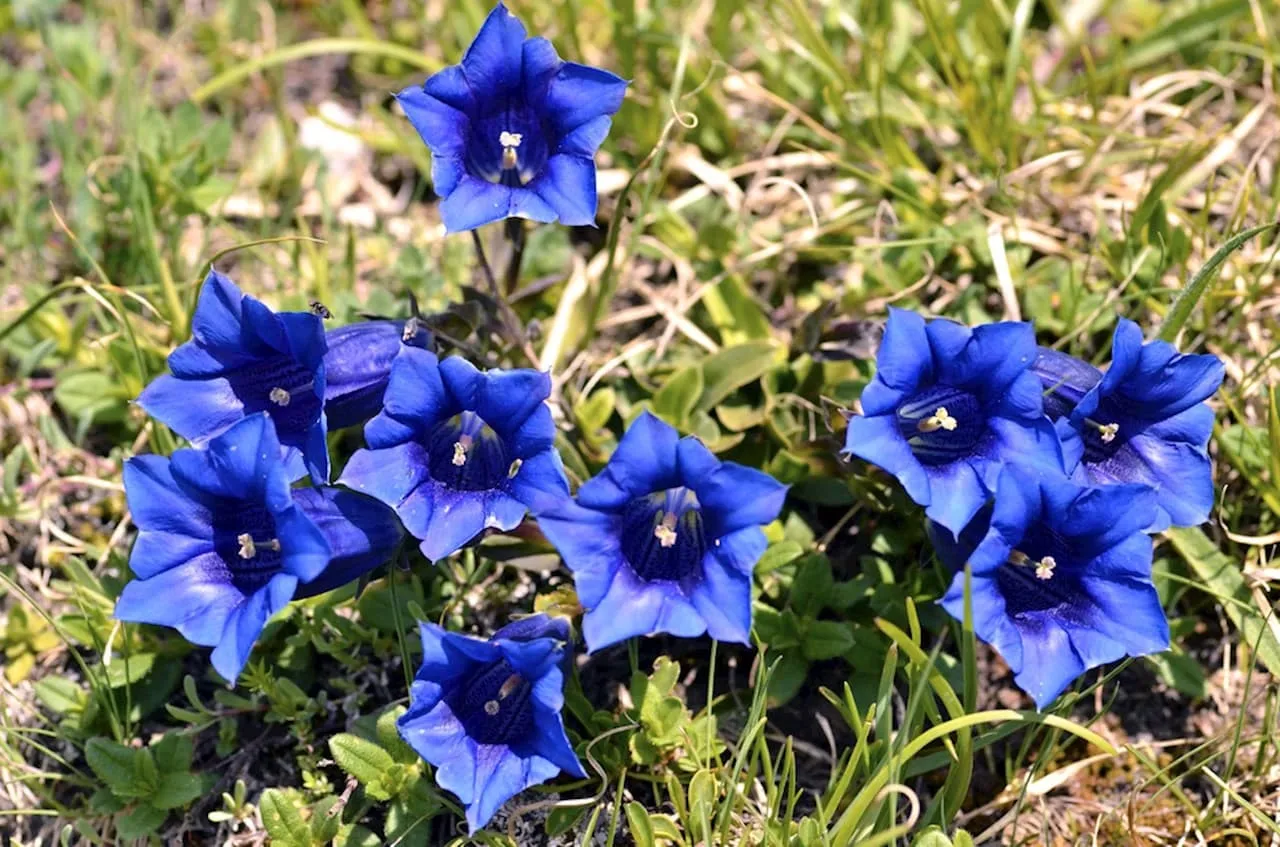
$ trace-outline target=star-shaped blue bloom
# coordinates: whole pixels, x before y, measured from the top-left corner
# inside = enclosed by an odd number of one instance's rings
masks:
[[[369,320],[336,328],[325,333],[327,351],[324,356],[325,384],[324,409],[329,429],[334,430],[365,423],[381,410],[392,362],[403,347],[408,346],[430,349],[432,339],[431,334],[415,317],[408,320]]]
[[[530,369],[480,371],[458,356],[439,362],[434,353],[406,346],[392,364],[382,412],[365,426],[367,449],[356,451],[344,470],[341,483],[375,497],[394,508],[408,531],[419,540],[422,552],[433,561],[449,556],[487,528],[511,530],[523,520],[530,497],[565,484],[559,457],[554,448],[555,427],[546,400],[550,392],[550,376]]]
[[[396,96],[411,122],[432,152],[432,178],[447,231],[464,231],[511,216],[574,225],[593,225],[597,206],[594,155],[610,129],[611,117],[621,106],[627,82],[605,70],[561,60],[550,42],[540,37],[527,39],[524,26],[501,3],[493,9],[460,63],[431,76],[422,86],[406,89]]]
[[[1111,364],[1056,423],[1068,468],[1082,479],[1095,484],[1144,483],[1155,490],[1158,509],[1149,531],[1200,524],[1208,520],[1214,497],[1211,461],[1207,451],[1215,414],[1204,401],[1215,393],[1224,378],[1223,364],[1213,355],[1180,354],[1168,342],[1156,341],[1144,344],[1140,328],[1132,321],[1121,319],[1114,333]],[[1047,371],[1066,370],[1059,359]],[[1083,387],[1089,380],[1076,377],[1071,381]]]
[[[193,317],[192,339],[173,350],[168,359],[172,374],[156,378],[140,395],[137,402],[151,415],[199,447],[246,416],[265,411],[271,415],[280,441],[292,459],[301,458],[316,483],[328,481],[329,462],[323,404],[326,387],[324,361],[326,349],[322,318],[308,312],[274,312],[257,299],[243,294],[226,276],[211,270],[202,287]]]
[[[1074,679],[1087,670],[1118,659],[1164,651],[1170,641],[1167,621],[1152,581],[1152,540],[1144,531],[1155,517],[1155,494],[1144,485],[1081,486],[1061,475],[1009,465],[1002,471],[986,525],[963,531],[958,545],[939,547],[940,559],[958,571],[941,605],[955,618],[964,619],[964,562],[971,566],[973,619],[976,636],[997,648],[1015,674],[1016,683],[1033,698],[1040,709],[1049,705]]]
[[[392,513],[383,505],[357,494],[325,487],[291,492],[295,476],[284,461],[271,418],[263,412],[245,418],[208,442],[207,450],[180,449],[169,458],[146,454],[126,461],[123,481],[133,521],[140,530],[129,559],[135,578],[124,587],[113,614],[120,620],[175,627],[192,643],[214,647],[211,659],[215,669],[227,680],[236,680],[265,622],[296,596],[306,596],[338,586],[387,561],[398,547],[401,531]]]
[[[529,787],[550,780],[562,771],[579,778],[586,776],[567,738],[561,715],[563,704],[563,669],[569,657],[569,629],[564,619],[538,615],[505,626],[488,641],[447,631],[432,623],[419,624],[424,657],[411,688],[409,710],[396,721],[402,738],[436,768],[437,784],[456,795],[466,807],[466,818],[472,833],[484,826],[507,800]]]
[[[631,424],[603,471],[580,487],[575,500],[550,494],[533,505],[540,529],[559,551],[574,576],[578,598],[585,610],[582,633],[591,652],[632,637],[663,632],[690,638],[706,633],[717,640],[750,643],[752,570],[768,545],[761,527],[779,516],[787,488],[763,472],[717,459],[696,437],[680,437],[674,428],[645,411]]]
[[[926,507],[926,514],[953,533],[960,532],[991,495],[1004,462],[1014,458],[1060,470],[1063,463],[1057,437],[1043,410],[1041,382],[1030,369],[1037,353],[1032,325],[1010,321],[971,328],[944,319],[927,322],[915,313],[892,308],[877,357],[877,372],[860,397],[864,414],[849,419],[845,451],[877,465],[896,477],[913,500]]]

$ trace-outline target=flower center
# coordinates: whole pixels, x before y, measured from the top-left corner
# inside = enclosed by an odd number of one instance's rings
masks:
[[[471,491],[486,490],[498,487],[509,479],[511,467],[515,464],[509,457],[502,439],[474,412],[467,411],[455,416],[436,427],[426,441],[429,453],[429,468],[433,479],[453,489]]]
[[[1094,417],[1085,418],[1081,433],[1084,443],[1084,461],[1090,464],[1105,463],[1142,427],[1134,424],[1131,418],[1126,418],[1123,424],[1121,411],[1113,406],[1108,399],[1099,404]]]
[[[532,685],[515,671],[504,659],[479,669],[448,697],[447,703],[470,737],[478,743],[498,745],[511,744],[528,738],[534,728],[531,698]]]
[[[961,389],[943,385],[936,385],[925,389],[903,403],[897,411],[899,429],[918,460],[927,465],[946,464],[967,455],[986,431],[986,420],[980,404],[974,395]]]
[[[227,580],[243,593],[249,594],[258,589],[279,571],[282,546],[271,514],[259,503],[243,501],[226,501],[211,510],[214,551],[227,571]]]
[[[625,506],[622,515],[621,550],[628,563],[640,578],[647,581],[681,580],[700,574],[702,560],[707,548],[702,519],[696,495],[688,488],[678,487],[658,492],[633,500]]]
[[[266,411],[272,418],[283,440],[288,443],[287,436],[310,428],[318,419],[322,409],[322,399],[317,396],[314,385],[314,373],[304,368],[289,356],[274,356],[247,364],[226,375],[232,391],[244,406],[246,415]]]
[[[1009,562],[1015,566],[1026,567],[1034,565],[1034,573],[1036,578],[1040,580],[1049,580],[1053,578],[1055,569],[1057,565],[1056,559],[1050,555],[1046,555],[1033,562],[1030,557],[1018,550],[1013,550],[1009,557]]]
[[[466,149],[465,160],[468,170],[474,175],[487,181],[516,187],[526,185],[538,176],[546,162],[550,152],[546,131],[536,113],[518,96],[511,96],[489,113],[472,117],[472,130]]]

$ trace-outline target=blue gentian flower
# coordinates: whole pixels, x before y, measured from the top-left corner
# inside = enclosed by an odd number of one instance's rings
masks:
[[[956,620],[964,619],[964,561],[971,565],[973,621],[976,635],[999,651],[1015,674],[1016,683],[1044,709],[1077,677],[1087,670],[1121,658],[1156,653],[1168,648],[1170,629],[1152,581],[1152,540],[1144,531],[1155,517],[1155,494],[1144,485],[1081,486],[1061,475],[1008,465],[1001,475],[985,532],[961,532],[961,540],[982,535],[975,548],[938,551],[957,572],[941,604]]]
[[[366,425],[365,436],[369,449],[356,451],[344,470],[341,483],[375,497],[394,508],[408,531],[421,541],[421,551],[433,562],[450,555],[487,528],[511,530],[522,521],[530,497],[564,483],[560,460],[553,446],[555,429],[546,400],[550,392],[550,376],[531,369],[479,371],[465,360],[453,356],[440,363],[434,353],[406,346],[393,361],[383,411]]]
[[[175,627],[192,643],[213,646],[213,666],[226,680],[236,680],[265,622],[293,598],[327,590],[385,562],[399,544],[400,530],[394,518],[383,505],[356,494],[327,488],[293,493],[289,487],[295,475],[284,460],[272,420],[265,412],[248,416],[208,442],[207,450],[179,449],[168,459],[153,454],[131,458],[124,466],[124,484],[132,518],[140,531],[130,556],[130,567],[136,578],[124,587],[113,614],[119,620]]]
[[[569,627],[564,619],[538,615],[505,626],[488,641],[447,631],[432,623],[419,624],[424,657],[411,688],[409,710],[396,721],[402,738],[436,768],[437,784],[456,795],[466,807],[466,818],[472,833],[484,826],[507,800],[529,787],[550,780],[562,771],[579,778],[586,776],[567,737],[561,715],[563,704],[563,669],[569,658]]]
[[[293,459],[301,458],[317,483],[327,481],[329,463],[323,402],[326,390],[324,360],[326,349],[321,317],[307,312],[275,313],[257,299],[243,294],[226,276],[211,270],[203,285],[193,317],[192,338],[171,353],[168,360],[172,373],[153,380],[137,401],[150,414],[198,447],[247,416],[264,411],[271,415],[280,441]]]
[[[1040,378],[1043,391],[1045,415],[1052,421],[1068,418],[1085,395],[1102,380],[1102,372],[1092,365],[1068,354],[1048,348],[1039,347],[1031,369]]]
[[[381,409],[392,361],[404,346],[430,349],[432,338],[430,331],[416,318],[405,320],[370,320],[351,324],[327,331],[325,335],[327,350],[324,357],[325,377],[324,409],[329,429],[335,430],[363,423],[375,416]]]
[[[1032,325],[1014,322],[993,323],[972,329],[947,320],[926,321],[915,313],[892,308],[877,357],[877,372],[861,395],[863,414],[849,419],[845,450],[894,474],[913,501],[925,506],[927,515],[953,533],[960,532],[993,492],[1002,465],[1012,458],[1061,470],[1062,459],[1057,437],[1043,410],[1040,382],[1030,368],[1037,355]]]
[[[689,638],[706,633],[717,640],[750,643],[752,572],[768,543],[761,528],[779,515],[787,488],[763,472],[718,459],[695,437],[680,438],[675,429],[645,411],[631,424],[602,472],[582,485],[575,498],[547,496],[533,505],[540,529],[560,552],[575,579],[578,598],[585,610],[582,630],[590,652],[635,636],[665,632]]]
[[[396,97],[432,154],[432,178],[446,229],[456,233],[511,216],[574,225],[593,225],[597,206],[594,155],[610,129],[611,117],[621,106],[627,82],[608,71],[561,60],[548,40],[538,37],[527,39],[524,25],[500,3],[493,9],[460,63],[431,76],[423,85],[400,92]]]
[[[1207,450],[1215,413],[1203,402],[1219,388],[1224,376],[1223,364],[1213,355],[1180,354],[1164,340],[1144,344],[1140,328],[1132,321],[1121,319],[1114,333],[1111,364],[1096,383],[1075,403],[1068,417],[1057,422],[1068,467],[1092,484],[1143,483],[1155,489],[1158,509],[1149,531],[1161,531],[1171,525],[1192,526],[1208,520],[1213,501],[1212,465]]]

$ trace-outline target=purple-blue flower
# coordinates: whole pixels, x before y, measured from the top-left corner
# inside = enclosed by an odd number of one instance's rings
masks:
[[[1142,483],[1156,490],[1157,511],[1149,531],[1200,524],[1208,519],[1214,497],[1211,462],[1207,449],[1215,414],[1204,401],[1219,389],[1225,370],[1216,356],[1204,354],[1180,354],[1164,340],[1144,344],[1140,328],[1132,321],[1121,319],[1114,333],[1111,365],[1075,400],[1074,395],[1089,382],[1087,371],[1076,366],[1068,378],[1069,365],[1059,359],[1043,362],[1041,380],[1070,381],[1076,387],[1064,393],[1072,407],[1057,423],[1067,467],[1078,477],[1093,484]]]
[[[434,562],[455,552],[485,529],[512,530],[523,520],[529,500],[539,491],[565,485],[560,460],[553,447],[555,428],[546,400],[550,392],[550,376],[530,369],[480,371],[458,356],[441,361],[427,350],[405,347],[392,364],[382,412],[365,426],[367,448],[356,452],[345,468],[340,482],[392,506],[425,555]]]
[[[392,361],[404,346],[431,349],[431,332],[414,317],[408,320],[370,320],[351,324],[327,331],[325,335],[327,350],[324,359],[326,382],[325,386],[324,409],[329,429],[334,430],[365,423],[381,410]]]
[[[504,626],[488,641],[447,631],[431,623],[419,624],[424,657],[411,688],[409,710],[396,721],[402,738],[436,768],[436,783],[456,795],[466,807],[466,818],[472,833],[486,825],[502,804],[528,787],[548,781],[562,771],[579,778],[586,776],[566,735],[561,715],[563,704],[563,668],[570,656],[569,629],[565,619],[538,615]]]
[[[327,482],[329,464],[323,403],[326,387],[324,360],[326,349],[322,318],[308,312],[274,312],[257,299],[243,294],[226,276],[211,270],[203,285],[193,317],[192,339],[173,350],[168,359],[172,374],[156,378],[142,393],[137,402],[151,415],[199,447],[245,417],[264,411],[271,415],[280,441],[292,459],[300,457],[316,482]]]
[[[526,39],[525,27],[500,3],[491,12],[459,65],[451,66],[430,77],[422,86],[409,88],[396,95],[404,111],[432,153],[432,177],[436,193],[442,197],[441,214],[448,232],[465,231],[509,216],[574,225],[593,225],[597,206],[594,155],[608,133],[612,116],[620,108],[628,82],[605,70],[561,60],[550,42],[540,37]]]
[[[1061,471],[1062,459],[1056,433],[1043,412],[1040,380],[1029,370],[1037,354],[1034,333],[1030,323],[1002,322],[971,328],[944,319],[927,322],[915,313],[892,308],[877,357],[877,373],[861,395],[863,414],[849,419],[845,450],[894,474],[913,501],[925,506],[927,515],[953,533],[959,533],[992,494],[1002,465],[1013,458]]]
[[[582,485],[574,499],[549,493],[533,505],[540,529],[557,548],[574,576],[579,601],[585,609],[583,633],[590,652],[635,636],[665,632],[688,638],[706,633],[717,640],[750,643],[752,570],[768,545],[761,527],[779,516],[787,488],[763,472],[717,459],[696,437],[680,437],[674,428],[646,412],[631,424],[603,471]]]
[[[113,613],[118,620],[176,627],[190,642],[213,647],[213,667],[230,682],[238,677],[265,622],[296,596],[306,596],[333,588],[385,562],[399,545],[401,531],[391,510],[367,497],[326,487],[292,492],[290,486],[296,476],[285,463],[270,415],[260,413],[248,416],[208,442],[207,450],[180,449],[169,458],[153,455],[134,457],[124,464],[124,486],[133,521],[140,531],[129,558],[134,578],[124,587]]]
[[[1152,581],[1152,540],[1144,531],[1155,517],[1155,494],[1144,485],[1081,486],[1061,475],[1008,465],[1001,474],[987,526],[961,532],[961,545],[939,548],[939,556],[957,572],[941,604],[955,619],[964,619],[964,562],[970,564],[973,619],[976,636],[997,648],[1015,674],[1016,683],[1044,709],[1077,677],[1087,670],[1121,658],[1156,653],[1168,648],[1170,629]],[[979,537],[976,548],[962,542]]]

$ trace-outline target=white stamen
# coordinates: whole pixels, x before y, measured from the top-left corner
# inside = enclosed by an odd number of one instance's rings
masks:
[[[511,464],[508,471],[508,478],[514,479],[521,469],[523,463],[522,459],[516,458]]]
[[[1036,564],[1035,575],[1039,580],[1048,580],[1053,577],[1056,566],[1056,560],[1051,556],[1045,556]]]
[[[289,405],[291,401],[291,395],[288,391],[281,387],[274,387],[269,394],[269,399],[278,406],[285,407]]]
[[[512,674],[505,680],[498,693],[498,700],[504,700],[518,689],[523,680],[519,674]]]
[[[1104,443],[1110,443],[1117,437],[1119,429],[1119,423],[1100,424],[1099,428],[1101,441]]]
[[[918,431],[927,433],[942,429],[946,431],[954,431],[958,424],[957,419],[951,416],[945,406],[939,406],[933,415],[920,421],[917,425]]]
[[[501,131],[499,139],[500,145],[506,148],[517,148],[522,144],[523,134],[519,133],[514,133],[507,131]]]
[[[260,550],[280,551],[281,547],[279,540],[274,538],[263,542],[256,542],[250,533],[243,533],[236,537],[239,545],[238,555],[242,558],[247,560],[255,557]]]
[[[420,330],[420,323],[417,317],[410,317],[405,323],[402,333],[402,341],[407,344],[414,339]]]
[[[463,467],[467,460],[467,452],[474,442],[470,435],[462,434],[453,446],[454,454],[452,458],[452,464],[457,467]]]
[[[661,547],[668,548],[673,547],[678,538],[675,528],[678,518],[674,513],[664,513],[659,523],[654,527],[654,535],[659,541]]]
[[[486,714],[490,716],[496,716],[500,710],[500,703],[496,700],[490,700],[485,702],[483,707]]]

